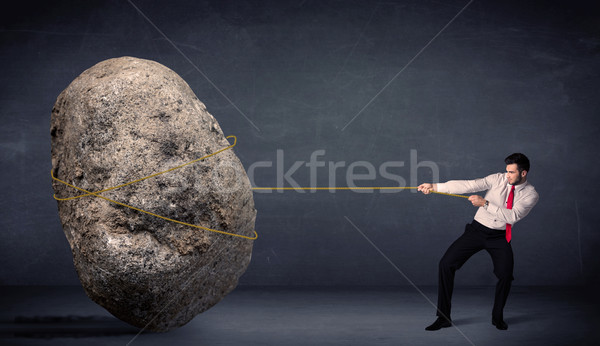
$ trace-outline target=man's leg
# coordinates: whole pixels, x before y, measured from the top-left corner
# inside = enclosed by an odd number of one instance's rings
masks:
[[[455,272],[474,254],[484,248],[483,240],[478,230],[474,228],[471,224],[467,224],[465,228],[465,232],[449,247],[439,263],[438,305],[437,316],[449,319],[451,319],[451,300],[453,291]]]
[[[432,324],[424,329],[433,331],[452,326],[450,314],[451,306],[451,300],[454,282],[454,274],[473,254],[484,248],[484,240],[478,230],[473,227],[472,224],[466,224],[465,231],[448,249],[440,261],[439,266],[438,306],[437,313],[438,319]]]
[[[490,255],[491,255],[494,267],[494,273],[498,279],[496,287],[495,298],[492,314],[492,318],[498,329],[506,329],[507,327],[503,320],[503,310],[507,300],[511,287],[513,279],[513,273],[514,263],[512,247],[504,238],[500,239],[489,240],[486,249]]]
[[[471,224],[465,225],[465,232],[456,240],[449,247],[439,263],[438,301],[437,312],[438,319],[431,325],[424,329],[432,331],[451,326],[451,300],[453,291],[455,271],[459,269],[472,255],[484,248],[484,239],[477,229]]]

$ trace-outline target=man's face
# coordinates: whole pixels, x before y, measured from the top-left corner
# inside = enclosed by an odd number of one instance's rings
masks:
[[[509,184],[513,185],[517,185],[523,182],[526,175],[526,171],[524,171],[520,173],[518,169],[518,165],[516,164],[510,164],[506,166],[506,174]]]

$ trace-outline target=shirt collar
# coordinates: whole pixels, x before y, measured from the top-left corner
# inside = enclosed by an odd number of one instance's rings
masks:
[[[524,189],[529,183],[530,182],[526,181],[524,183],[517,185],[515,185],[515,191],[519,192],[520,191]],[[507,183],[507,185],[509,188],[509,189],[511,188],[511,184]]]

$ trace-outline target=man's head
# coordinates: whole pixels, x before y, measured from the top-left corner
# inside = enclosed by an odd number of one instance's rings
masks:
[[[518,185],[525,182],[530,168],[530,163],[528,159],[524,154],[519,153],[515,153],[508,156],[505,160],[506,167],[506,171],[508,182],[512,185]]]

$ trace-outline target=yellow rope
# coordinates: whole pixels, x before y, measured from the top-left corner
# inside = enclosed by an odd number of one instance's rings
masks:
[[[253,240],[258,239],[258,234],[254,230],[254,236],[252,237],[242,235],[213,229],[176,220],[169,218],[132,206],[110,199],[98,194],[113,190],[139,182],[162,174],[167,173],[186,166],[205,159],[232,148],[237,144],[237,137],[232,135],[225,138],[234,138],[233,144],[210,154],[178,166],[129,182],[119,185],[94,192],[88,191],[68,183],[55,177],[51,169],[51,176],[54,180],[85,193],[76,196],[61,198],[57,197],[55,193],[53,196],[55,200],[66,201],[88,196],[94,196],[119,205],[141,212],[172,222],[217,233]],[[252,190],[371,190],[400,190],[417,189],[417,187],[253,187]],[[457,197],[468,198],[468,196],[456,194],[444,193],[435,191],[431,191],[432,193]]]
[[[367,190],[371,189],[376,190],[403,190],[416,189],[419,187],[253,187],[252,190]],[[431,193],[457,197],[464,198],[469,198],[469,196],[462,195],[458,194],[444,193],[443,192],[431,191]]]
[[[129,185],[138,182],[175,170],[215,155],[223,151],[233,148],[237,142],[237,138],[234,136],[229,136],[226,138],[234,138],[234,142],[232,145],[200,158],[164,171],[123,184],[95,192],[88,191],[84,189],[77,187],[55,177],[51,169],[51,178],[77,190],[84,192],[84,194],[79,195],[66,198],[59,198],[54,195],[53,197],[57,200],[64,201],[87,196],[93,196],[98,197],[110,202],[144,213],[169,221],[188,226],[222,234],[253,240],[257,239],[258,235],[255,230],[253,237],[217,230],[172,219],[138,208],[116,201],[100,195],[99,193],[105,192]]]

